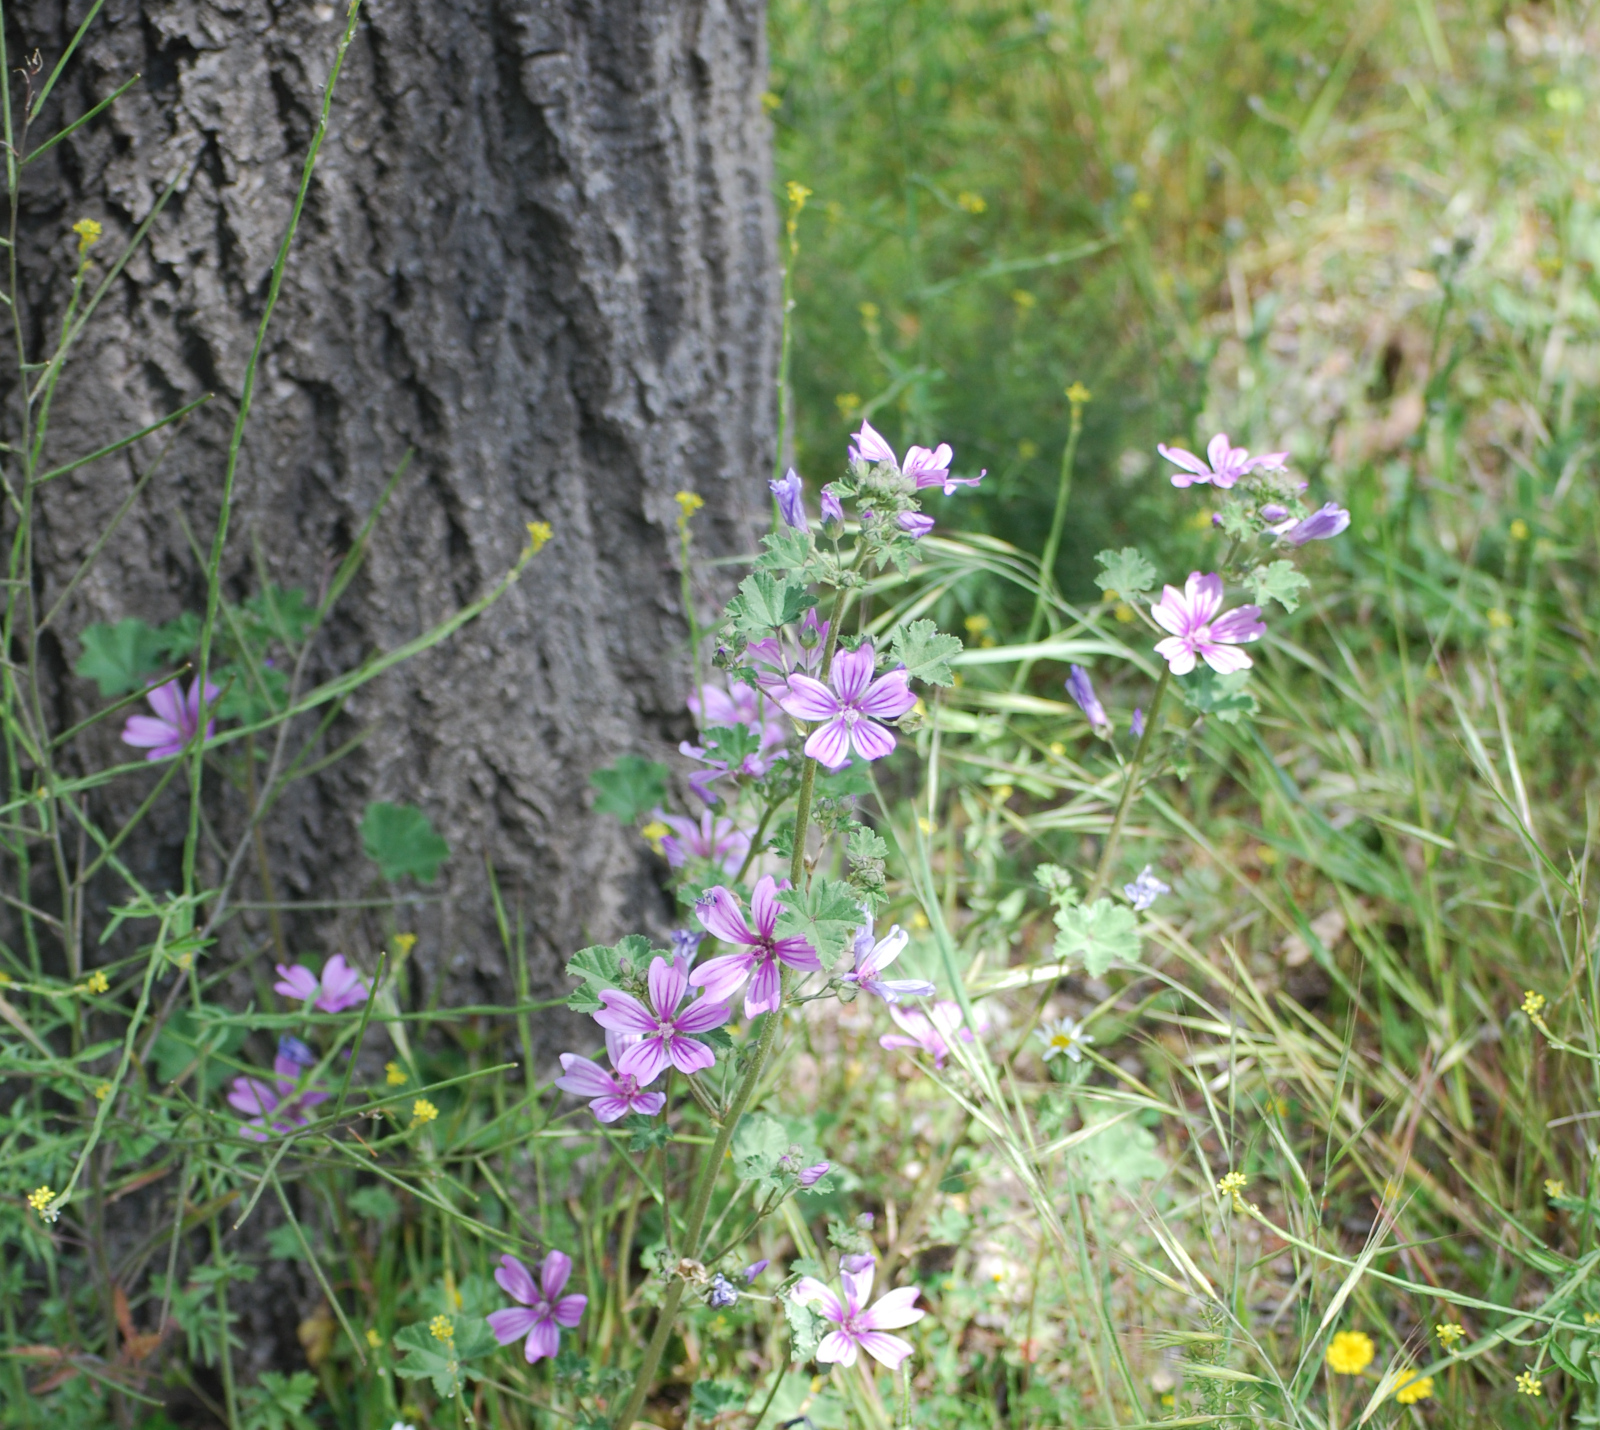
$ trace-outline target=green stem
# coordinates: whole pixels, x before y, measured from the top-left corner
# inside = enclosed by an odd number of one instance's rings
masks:
[[[1110,877],[1112,864],[1131,804],[1134,791],[1156,729],[1163,701],[1170,682],[1171,670],[1164,668],[1145,719],[1145,726],[1132,760],[1128,766],[1121,794],[1094,878],[1085,897],[1085,903],[1092,903],[1103,891]]]
[[[1045,622],[1050,595],[1055,586],[1054,571],[1070,497],[1076,454],[1082,428],[1082,402],[1072,401],[1069,432],[1062,456],[1056,501],[1051,526],[1040,561],[1039,587],[1025,643],[1030,644],[1037,640]],[[1019,665],[1012,687],[1014,691],[1024,686],[1033,662],[1025,661]]]

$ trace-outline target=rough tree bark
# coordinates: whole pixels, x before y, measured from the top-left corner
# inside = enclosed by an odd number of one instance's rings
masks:
[[[305,900],[373,893],[355,825],[368,798],[421,804],[453,846],[439,901],[417,914],[417,962],[455,997],[510,992],[487,893],[485,855],[528,920],[534,987],[561,986],[558,962],[583,942],[665,917],[650,859],[637,838],[589,810],[588,774],[625,749],[658,753],[684,735],[685,625],[678,597],[673,493],[692,488],[707,501],[696,528],[710,552],[747,549],[772,452],[777,300],[760,0],[369,0],[336,94],[333,120],[271,338],[240,470],[227,575],[236,598],[256,588],[256,548],[273,580],[316,590],[409,446],[418,454],[319,659],[328,671],[400,643],[485,590],[517,558],[529,520],[549,521],[557,534],[502,603],[440,650],[366,688],[344,725],[372,731],[360,753],[299,789],[270,823],[278,897]],[[201,607],[200,572],[183,525],[209,543],[244,365],[344,17],[343,6],[266,0],[108,0],[39,126],[70,122],[135,71],[144,82],[29,172],[21,229],[27,328],[41,344],[64,308],[77,217],[102,221],[108,260],[175,174],[179,190],[97,319],[53,406],[53,460],[92,450],[210,390],[218,398],[185,428],[155,481],[74,601],[57,658],[61,723],[83,719],[98,697],[68,672],[84,625],[136,614],[155,623]],[[155,450],[148,443],[46,487],[38,542],[48,588],[66,580]],[[38,47],[51,65],[88,6],[39,1],[6,7],[12,58]],[[297,947],[371,960],[383,926],[352,915],[304,915],[289,925]],[[181,829],[176,810],[132,856],[157,884],[172,884]],[[120,759],[111,728],[83,761]],[[111,794],[125,814],[144,790]]]

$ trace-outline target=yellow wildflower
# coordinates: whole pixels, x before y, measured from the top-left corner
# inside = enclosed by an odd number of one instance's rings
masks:
[[[550,523],[541,521],[527,523],[526,527],[529,539],[527,555],[537,554],[542,548],[553,536],[553,529]]]
[[[1518,1393],[1537,1398],[1542,1396],[1542,1384],[1538,1377],[1530,1372],[1523,1372],[1516,1377],[1516,1388]]]
[[[1010,295],[1012,300],[1019,310],[1025,312],[1035,307],[1038,301],[1036,295],[1025,289],[1018,288],[1013,290]]]
[[[1114,618],[1120,623],[1130,623],[1134,621],[1135,615],[1131,607],[1126,602],[1118,602],[1113,611]]]
[[[781,96],[769,90],[764,92],[761,96],[761,102],[763,110],[768,113],[774,112],[782,103]]]
[[[987,201],[980,195],[970,191],[961,191],[957,197],[957,204],[963,210],[972,214],[981,214],[987,210]]]
[[[1530,534],[1530,530],[1526,522],[1522,518],[1517,518],[1510,523],[1509,533],[1513,540],[1520,541],[1526,540]]]
[[[1065,756],[1066,752],[1066,748],[1065,744],[1059,741],[1054,741],[1048,747],[1051,754],[1059,758]]]
[[[391,1087],[403,1085],[408,1078],[405,1072],[394,1060],[385,1064],[386,1084]]]
[[[110,1094],[112,1090],[112,1084],[109,1082],[100,1082],[93,1090],[95,1098],[99,1101],[104,1101]]]
[[[1512,617],[1502,608],[1496,607],[1490,609],[1487,613],[1487,620],[1490,626],[1495,629],[1506,629],[1511,627],[1513,623]]]
[[[1566,1194],[1563,1180],[1557,1179],[1545,1179],[1544,1186],[1547,1197],[1554,1199],[1564,1197]]]
[[[964,626],[969,635],[978,636],[990,629],[991,623],[987,615],[980,613],[975,613],[965,617]]]
[[[102,235],[103,231],[101,224],[94,220],[85,218],[74,224],[72,230],[79,238],[78,256],[81,261]]]
[[[847,421],[853,421],[861,409],[863,400],[858,393],[851,391],[837,394],[834,400],[842,418]]]
[[[671,828],[659,820],[653,820],[641,828],[640,833],[650,844],[656,855],[663,855],[662,839],[672,833]]]
[[[1433,1393],[1433,1381],[1431,1377],[1419,1377],[1416,1372],[1402,1372],[1395,1394],[1396,1400],[1403,1405],[1409,1405],[1431,1397]]]
[[[397,959],[402,959],[409,955],[419,938],[413,933],[402,933],[396,935],[393,940],[397,951],[396,955]]]
[[[79,987],[78,991],[93,994],[105,994],[110,987],[105,973],[97,969]]]
[[[452,1341],[454,1333],[452,1319],[442,1314],[434,1317],[429,1324],[430,1332],[435,1339],[444,1342]]]
[[[368,1328],[366,1332],[366,1339],[369,1346],[373,1349],[380,1349],[383,1340],[375,1328]]]
[[[46,1208],[53,1199],[55,1194],[50,1186],[46,1184],[39,1187],[27,1196],[27,1200],[30,1206],[37,1212],[43,1215]]]
[[[687,490],[681,490],[675,494],[674,499],[680,510],[682,519],[687,519],[704,507],[704,501],[698,494]]]
[[[786,195],[796,217],[803,209],[807,199],[811,196],[813,191],[803,184],[792,180],[786,184]]]
[[[1541,995],[1531,990],[1526,992],[1520,1010],[1531,1019],[1537,1019],[1546,1005],[1546,999]]]
[[[1076,407],[1088,403],[1091,399],[1091,392],[1079,381],[1075,381],[1064,392],[1071,404]]]
[[[421,1097],[413,1102],[412,1113],[413,1124],[425,1124],[434,1120],[438,1117],[438,1108],[427,1099]]]
[[[1466,1337],[1465,1327],[1457,1323],[1440,1323],[1435,1326],[1436,1334],[1441,1343],[1447,1350]]]
[[[1375,1344],[1365,1333],[1345,1331],[1336,1334],[1328,1347],[1325,1358],[1330,1369],[1338,1374],[1359,1375],[1372,1361],[1375,1355]]]

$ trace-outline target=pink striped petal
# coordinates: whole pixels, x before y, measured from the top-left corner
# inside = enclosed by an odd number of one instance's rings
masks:
[[[616,1067],[620,1075],[632,1075],[640,1086],[648,1085],[665,1070],[670,1060],[660,1037],[647,1037],[639,1043],[628,1049]]]
[[[845,1319],[845,1309],[836,1294],[824,1283],[815,1277],[802,1276],[791,1293],[794,1300],[800,1303],[812,1305],[827,1319],[838,1325]]]
[[[644,1008],[640,1002],[630,995],[615,989],[603,989],[598,995],[603,1005],[602,1010],[591,1015],[600,1027],[627,1034],[651,1034],[659,1028],[659,1020]]]
[[[904,1360],[914,1353],[914,1347],[902,1338],[879,1331],[865,1331],[858,1336],[860,1347],[891,1371],[896,1370]],[[818,1360],[822,1359],[819,1348]]]
[[[774,955],[787,965],[798,970],[817,971],[822,967],[815,948],[802,936],[793,936],[777,940],[772,945]]]
[[[495,1270],[494,1277],[503,1290],[515,1300],[525,1305],[531,1305],[537,1300],[537,1290],[529,1269],[518,1259],[508,1254],[501,1257],[501,1265]]]
[[[570,1329],[576,1327],[583,1313],[587,1303],[587,1296],[583,1294],[573,1294],[555,1301],[552,1307],[552,1314],[557,1324]]]
[[[553,1320],[545,1318],[533,1326],[527,1338],[524,1349],[526,1362],[532,1364],[543,1358],[555,1358],[559,1348],[559,1332]]]
[[[523,1338],[539,1320],[540,1313],[524,1307],[512,1307],[491,1313],[486,1320],[499,1345],[505,1346]]]
[[[126,720],[121,738],[124,743],[138,748],[174,746],[181,748],[183,740],[182,732],[172,725],[154,717],[142,715],[133,715]]]
[[[1158,642],[1153,649],[1166,660],[1173,675],[1183,675],[1192,671],[1196,663],[1195,653],[1184,639],[1174,636]]]
[[[834,1363],[849,1367],[855,1364],[857,1353],[856,1339],[842,1331],[832,1331],[823,1337],[814,1356],[818,1363]]]
[[[274,991],[287,998],[302,1002],[317,995],[321,986],[316,976],[309,968],[299,964],[287,967],[277,963],[276,969],[281,979],[272,986]]]
[[[696,967],[690,975],[690,983],[703,989],[707,998],[717,1001],[728,1001],[743,986],[756,962],[756,954],[747,951],[718,957]]]
[[[771,875],[765,875],[756,885],[752,893],[751,908],[755,931],[760,935],[762,941],[770,940],[774,934],[780,906],[776,896],[776,879]]]
[[[889,1291],[876,1302],[858,1322],[864,1328],[874,1330],[887,1330],[900,1328],[914,1323],[923,1318],[926,1312],[913,1306],[920,1293],[915,1286],[899,1288]]]
[[[781,975],[775,959],[765,959],[757,966],[745,996],[744,1009],[746,1016],[752,1018],[763,1012],[774,1011],[780,1006],[782,993]]]
[[[730,1010],[726,1003],[707,997],[703,997],[683,1011],[675,1021],[676,1030],[686,1034],[701,1034],[721,1026],[728,1021]]]
[[[1192,571],[1185,584],[1185,592],[1192,619],[1196,625],[1209,623],[1221,609],[1224,596],[1222,579],[1215,573],[1202,574]]]
[[[850,731],[847,722],[841,717],[831,720],[808,737],[803,752],[831,771],[841,768],[848,760],[850,747]]]
[[[761,941],[750,928],[730,891],[721,886],[715,886],[695,906],[696,918],[713,937],[723,942],[750,945]]]
[[[559,1250],[553,1249],[548,1252],[541,1265],[540,1283],[545,1301],[554,1301],[566,1284],[570,1276],[572,1264],[571,1258]]]
[[[1211,624],[1211,640],[1234,644],[1254,641],[1265,634],[1266,628],[1261,619],[1261,608],[1252,604],[1238,607],[1215,619]]]
[[[647,977],[650,1001],[658,1016],[664,1018],[670,1016],[682,1000],[687,988],[687,971],[678,967],[676,961],[657,956],[652,962]]]
[[[781,701],[782,708],[796,718],[808,721],[828,720],[839,712],[841,703],[830,688],[809,675],[795,673],[788,677],[788,693]]]
[[[843,707],[857,704],[871,682],[875,668],[875,654],[871,641],[866,641],[854,651],[839,651],[834,659],[829,679]]]
[[[1208,665],[1219,674],[1229,674],[1251,668],[1253,662],[1250,656],[1236,646],[1209,642],[1204,642],[1200,648],[1200,653]]]
[[[850,739],[852,747],[864,759],[870,762],[885,758],[894,752],[896,742],[894,735],[884,727],[864,718],[850,727]]]
[[[571,1054],[561,1054],[560,1059],[564,1075],[554,1081],[554,1086],[564,1091],[580,1097],[589,1098],[615,1096],[618,1092],[618,1085],[614,1077],[596,1064],[586,1058]]]
[[[909,688],[909,674],[901,668],[888,673],[873,682],[857,703],[859,709],[866,714],[882,720],[897,719],[915,706],[916,698]]]
[[[667,1043],[666,1051],[672,1063],[680,1071],[689,1074],[706,1070],[715,1065],[715,1055],[709,1046],[692,1038],[675,1036]]]

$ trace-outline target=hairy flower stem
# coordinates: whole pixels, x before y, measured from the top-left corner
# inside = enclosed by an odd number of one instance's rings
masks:
[[[1132,801],[1132,796],[1156,729],[1163,701],[1170,682],[1170,668],[1163,670],[1145,719],[1144,730],[1127,770],[1121,794],[1093,880],[1085,897],[1085,903],[1092,903],[1103,891],[1110,878],[1113,861]]]
[[[1069,432],[1062,456],[1057,496],[1051,526],[1040,561],[1039,587],[1025,642],[1031,644],[1037,640],[1044,625],[1049,597],[1055,585],[1054,571],[1070,497],[1076,453],[1082,429],[1082,402],[1072,401]],[[1020,663],[1012,685],[1014,691],[1024,687],[1033,662],[1025,661]]]

